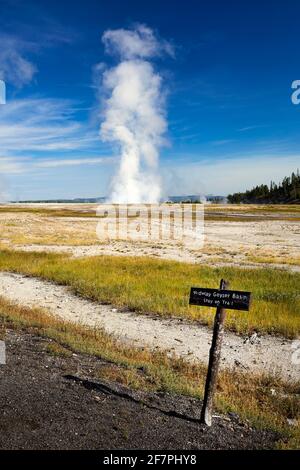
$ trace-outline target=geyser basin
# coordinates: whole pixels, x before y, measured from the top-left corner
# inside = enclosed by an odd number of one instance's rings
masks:
[[[97,235],[100,240],[123,240],[143,242],[170,243],[180,244],[194,248],[202,248],[204,235],[204,204],[100,204],[97,209],[97,215],[99,219],[97,226]]]

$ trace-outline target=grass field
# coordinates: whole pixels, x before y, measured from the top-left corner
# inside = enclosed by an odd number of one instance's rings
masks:
[[[101,368],[100,377],[106,379],[116,381],[132,388],[147,390],[164,391],[202,398],[206,374],[206,366],[199,364],[193,365],[180,359],[170,357],[161,352],[156,353],[131,347],[125,346],[101,330],[94,330],[62,321],[39,309],[23,308],[10,303],[0,297],[0,319],[3,332],[6,328],[21,329],[54,340],[48,350],[48,354],[66,356],[73,352],[78,352],[99,357],[107,361],[107,367]],[[300,384],[288,384],[283,382],[278,378],[224,370],[220,372],[216,400],[216,407],[219,412],[234,411],[244,420],[248,420],[251,426],[276,430],[282,435],[278,447],[285,448],[298,448],[300,444],[300,426],[289,426],[287,420],[293,420],[299,423],[300,404],[299,400]]]
[[[294,339],[300,332],[300,295],[299,291],[300,273],[293,273],[281,270],[263,269],[252,270],[229,267],[216,268],[142,257],[133,257],[102,256],[73,259],[68,256],[48,253],[20,252],[4,250],[0,252],[0,270],[16,272],[36,276],[69,286],[77,293],[87,298],[121,307],[126,307],[139,313],[154,313],[163,317],[175,316],[192,320],[211,325],[213,320],[212,309],[188,306],[189,291],[191,286],[218,287],[220,279],[224,278],[230,281],[230,287],[234,289],[250,291],[254,294],[250,312],[229,311],[226,323],[227,328],[240,333],[250,333],[254,331],[280,334]]]

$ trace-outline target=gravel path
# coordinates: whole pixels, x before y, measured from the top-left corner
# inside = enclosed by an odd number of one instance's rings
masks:
[[[212,334],[210,330],[197,324],[173,319],[167,319],[119,311],[111,306],[98,304],[81,298],[71,293],[68,288],[37,279],[10,273],[0,273],[0,295],[20,305],[41,307],[66,320],[94,327],[102,327],[108,332],[137,346],[147,346],[155,349],[160,348],[190,360],[199,360],[207,362]],[[300,364],[293,364],[292,359],[293,350],[293,341],[278,337],[253,335],[249,339],[226,331],[222,352],[222,366],[236,368],[247,371],[275,373],[287,380],[300,380]]]

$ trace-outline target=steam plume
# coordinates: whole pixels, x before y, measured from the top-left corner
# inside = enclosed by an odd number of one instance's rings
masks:
[[[163,143],[163,135],[167,128],[162,90],[162,79],[148,60],[165,52],[172,53],[170,45],[163,41],[158,41],[151,29],[143,25],[138,25],[135,29],[131,30],[120,29],[116,30],[109,30],[104,33],[102,39],[107,52],[119,55],[120,63],[115,67],[105,71],[103,77],[103,85],[109,96],[105,102],[104,121],[101,126],[100,134],[103,140],[116,142],[120,148],[121,154],[121,159],[118,171],[112,182],[110,202],[119,203],[154,203],[159,201],[161,194],[161,189],[158,171],[159,148]]]

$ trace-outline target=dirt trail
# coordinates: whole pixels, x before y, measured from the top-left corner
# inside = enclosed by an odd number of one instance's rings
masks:
[[[52,284],[38,279],[10,273],[0,273],[0,295],[21,305],[41,307],[66,320],[94,327],[102,327],[108,332],[137,346],[146,346],[156,349],[160,348],[190,360],[207,361],[211,339],[211,331],[203,326],[174,319],[164,319],[127,312],[118,311],[111,306],[98,304],[81,298],[71,293],[68,288]],[[246,338],[226,331],[222,353],[222,366],[236,368],[247,371],[277,373],[287,380],[300,380],[300,364],[292,364],[293,342],[283,338],[268,336]]]
[[[198,422],[201,410],[201,400],[168,393],[160,393],[132,390],[117,383],[101,379],[102,371],[106,370],[108,363],[85,354],[78,354],[66,357],[48,355],[47,348],[51,342],[45,338],[22,332],[8,331],[6,336],[7,352],[7,364],[0,367],[0,400],[1,422],[0,445],[1,450],[12,449],[16,450],[117,449],[187,449],[191,455],[195,449],[215,450],[220,449],[273,449],[282,436],[271,430],[253,428],[247,421],[243,422],[237,414],[215,415],[211,428],[205,427]],[[102,463],[99,456],[97,464]]]

